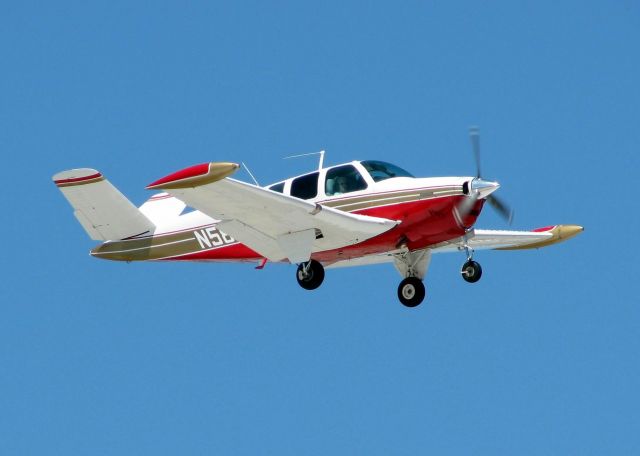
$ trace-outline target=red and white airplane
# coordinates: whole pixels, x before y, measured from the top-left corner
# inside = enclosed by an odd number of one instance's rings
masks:
[[[313,290],[323,283],[325,269],[392,262],[403,278],[398,288],[398,298],[406,307],[418,306],[425,297],[424,279],[433,253],[452,251],[466,252],[466,260],[461,271],[463,279],[472,283],[480,279],[483,270],[473,259],[474,249],[532,249],[554,244],[579,234],[584,228],[574,225],[555,225],[528,231],[481,230],[473,227],[486,201],[510,219],[511,211],[493,195],[500,184],[480,178],[479,168],[476,176],[416,178],[400,167],[381,161],[368,160],[323,167],[321,158],[320,169],[264,187],[228,178],[239,168],[239,164],[214,162],[191,166],[153,182],[146,189],[161,191],[137,208],[97,170],[85,168],[60,172],[52,178],[73,208],[75,216],[92,239],[104,242],[90,251],[97,258],[125,261],[179,260],[183,261],[254,262],[261,268],[269,262],[298,264],[296,278],[302,288]],[[479,147],[477,130],[471,130],[471,137],[478,163]]]

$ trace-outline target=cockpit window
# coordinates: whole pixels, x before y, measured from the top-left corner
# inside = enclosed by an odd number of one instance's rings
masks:
[[[284,182],[282,182],[269,186],[268,188],[271,190],[275,192],[283,193],[284,187]]]
[[[299,177],[293,180],[291,184],[290,195],[302,199],[309,199],[317,197],[318,187],[318,182],[319,172],[314,173]]]
[[[366,189],[367,185],[362,176],[353,165],[345,165],[343,166],[336,167],[327,171],[325,184],[325,194],[328,196],[338,195],[356,191]]]
[[[395,177],[415,177],[405,170],[395,165],[380,161],[363,161],[361,163],[370,174],[374,181],[377,182]]]

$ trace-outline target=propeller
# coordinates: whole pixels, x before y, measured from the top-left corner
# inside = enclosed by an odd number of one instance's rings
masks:
[[[457,215],[459,220],[464,219],[470,212],[479,198],[484,197],[489,204],[495,209],[497,213],[511,225],[514,215],[514,211],[502,200],[492,193],[500,186],[495,182],[486,181],[481,177],[480,158],[480,144],[479,131],[478,127],[469,127],[469,134],[476,165],[476,178],[469,182],[468,195],[456,208]]]
[[[469,127],[469,136],[471,141],[472,147],[473,152],[476,165],[476,177],[479,178],[481,177],[480,160],[480,155],[479,128],[475,126]]]
[[[508,225],[511,225],[513,220],[514,214],[514,210],[507,205],[503,200],[492,194],[487,199],[488,202],[492,207],[503,219],[507,221]]]

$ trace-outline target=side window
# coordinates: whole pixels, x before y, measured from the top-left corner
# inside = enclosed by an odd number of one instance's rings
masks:
[[[290,195],[302,199],[309,199],[313,198],[317,196],[318,180],[319,174],[320,173],[316,172],[314,173],[299,177],[293,180],[291,184]]]
[[[354,166],[350,165],[344,165],[329,170],[326,175],[325,188],[325,194],[328,196],[339,195],[360,190],[366,189],[367,185],[363,178]]]
[[[283,193],[284,187],[284,182],[282,182],[273,185],[267,188],[275,192]]]

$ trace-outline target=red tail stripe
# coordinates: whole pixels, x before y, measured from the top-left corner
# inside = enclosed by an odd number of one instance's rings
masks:
[[[98,173],[89,176],[74,178],[65,179],[57,180],[56,179],[55,184],[59,184],[72,183],[79,182],[87,180],[90,180],[102,177],[102,174],[98,172]]]

